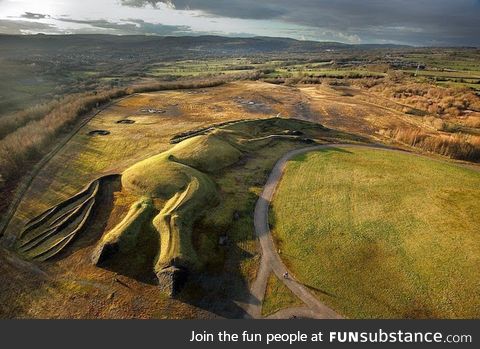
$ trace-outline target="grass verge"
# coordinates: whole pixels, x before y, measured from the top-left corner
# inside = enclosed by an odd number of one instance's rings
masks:
[[[288,289],[286,285],[282,283],[273,272],[269,277],[262,306],[262,316],[268,316],[273,314],[280,310],[291,307],[300,306],[304,304]]]

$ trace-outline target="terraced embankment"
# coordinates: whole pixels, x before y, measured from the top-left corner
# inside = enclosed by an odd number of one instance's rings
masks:
[[[101,195],[101,188],[109,181],[115,180],[115,176],[107,176],[94,181],[87,186],[84,190],[61,203],[52,207],[41,214],[29,220],[20,234],[15,244],[15,248],[19,254],[26,258],[41,261],[45,261],[59,254],[85,230],[88,222],[99,203]]]

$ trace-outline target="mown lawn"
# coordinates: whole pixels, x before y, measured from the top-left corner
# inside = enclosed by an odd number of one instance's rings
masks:
[[[291,307],[296,307],[304,305],[302,301],[295,296],[281,280],[273,273],[269,277],[265,294],[262,305],[262,316],[268,316],[273,314],[280,310]]]
[[[315,291],[319,298],[345,316],[355,318],[480,318],[480,173],[458,166],[411,155],[378,150],[344,148],[319,151],[300,156],[289,162],[273,203],[270,217],[276,239],[282,252],[282,257],[295,276]]]

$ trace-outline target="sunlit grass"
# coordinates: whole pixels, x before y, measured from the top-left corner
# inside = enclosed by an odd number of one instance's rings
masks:
[[[378,150],[364,150],[345,148],[311,153],[290,161],[275,198],[271,215],[276,238],[284,260],[299,279],[316,290],[317,295],[339,312],[349,317],[362,318],[466,318],[480,317],[480,244],[478,238],[480,227],[480,174],[471,170],[415,156]]]
[[[299,306],[303,305],[302,301],[297,298],[287,287],[286,285],[281,282],[276,275],[272,273],[269,277],[262,306],[262,315],[267,316],[272,314],[280,310],[291,307]]]

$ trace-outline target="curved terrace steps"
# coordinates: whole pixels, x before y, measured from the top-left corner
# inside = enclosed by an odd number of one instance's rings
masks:
[[[59,204],[52,207],[27,222],[16,243],[15,247],[19,254],[26,258],[41,261],[45,261],[57,255],[75,239],[84,229],[92,213],[97,202],[101,185],[101,179],[97,179],[88,185],[84,190]]]

